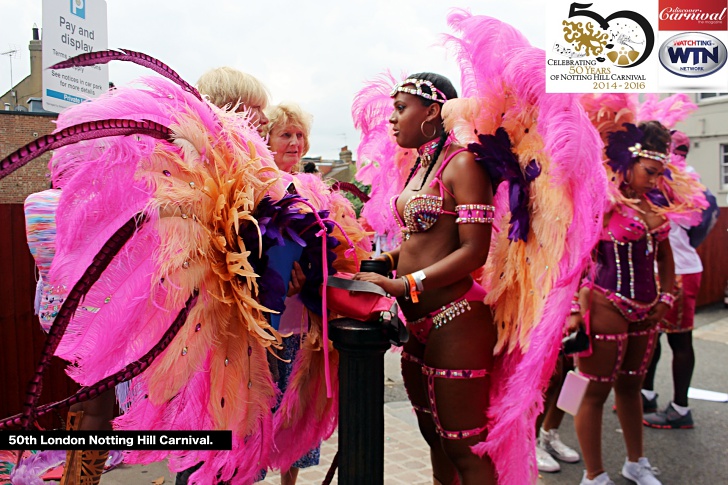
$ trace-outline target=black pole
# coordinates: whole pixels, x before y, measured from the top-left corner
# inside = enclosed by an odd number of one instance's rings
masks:
[[[338,484],[343,485],[383,485],[384,475],[384,354],[391,345],[381,322],[369,323],[343,318],[331,321],[329,325],[329,335],[339,353],[339,382],[340,388],[338,446],[339,444],[339,459]]]

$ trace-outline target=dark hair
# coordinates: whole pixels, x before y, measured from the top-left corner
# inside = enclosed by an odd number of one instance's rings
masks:
[[[318,170],[315,163],[310,161],[304,165],[303,169],[304,173],[316,173],[319,171]]]
[[[427,72],[410,74],[406,79],[417,79],[430,81],[436,88],[444,94],[447,100],[454,99],[458,97],[457,91],[448,78],[439,74]],[[443,149],[448,136],[449,135],[444,129],[440,136],[437,148],[432,158],[432,162],[429,166],[426,172],[421,185],[416,191],[418,191],[422,189],[430,174]],[[408,184],[420,164],[419,156],[405,183],[405,187]],[[424,106],[429,106],[435,102],[426,98],[418,97]],[[422,85],[422,88],[425,92],[430,89],[425,85]]]
[[[646,150],[656,151],[662,153],[669,153],[671,138],[670,131],[658,121],[654,120],[640,123],[638,127],[643,133],[642,148]]]

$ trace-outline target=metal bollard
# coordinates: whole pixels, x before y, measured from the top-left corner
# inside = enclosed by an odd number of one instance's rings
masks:
[[[384,354],[391,345],[381,323],[367,323],[345,318],[333,320],[329,324],[329,336],[339,353],[339,380],[340,384],[338,452],[338,484],[343,485],[382,485],[384,476]]]

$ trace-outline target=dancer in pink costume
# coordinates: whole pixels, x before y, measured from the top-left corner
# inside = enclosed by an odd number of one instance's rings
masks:
[[[436,484],[522,484],[537,482],[533,428],[542,404],[542,392],[551,376],[569,303],[601,225],[602,194],[606,189],[606,178],[600,166],[601,143],[574,96],[545,94],[542,51],[532,47],[518,31],[496,19],[455,11],[448,19],[457,34],[446,39],[456,52],[462,71],[462,99],[441,77],[421,72],[394,84],[391,75],[380,78],[358,93],[353,110],[355,122],[362,132],[358,163],[371,164],[364,172],[369,181],[391,180],[396,190],[377,185],[363,214],[379,233],[402,227],[394,237],[400,246],[381,258],[397,269],[399,278],[392,281],[371,273],[360,273],[357,278],[373,281],[399,298],[412,337],[403,352],[403,374],[424,437],[429,442]],[[401,194],[387,214],[388,196]],[[414,161],[407,181],[406,160]]]
[[[281,309],[286,292],[280,275],[269,265],[268,251],[282,244],[284,235],[301,245],[313,269],[301,294],[318,295],[318,288],[346,257],[354,267],[353,243],[344,229],[300,196],[287,194],[284,177],[250,119],[254,114],[223,111],[204,100],[197,90],[156,59],[130,51],[108,51],[79,56],[53,68],[84,66],[116,59],[130,60],[152,68],[168,79],[146,78],[138,88],[119,88],[61,114],[58,131],[0,160],[0,178],[49,149],[56,150],[50,164],[54,185],[62,188],[57,214],[56,252],[49,274],[50,283],[64,288],[69,294],[54,321],[23,414],[0,421],[0,428],[14,426],[28,427],[36,415],[61,404],[37,406],[43,371],[53,353],[70,361],[69,375],[86,387],[66,402],[77,402],[134,376],[127,412],[113,423],[116,429],[183,430],[233,430],[233,446],[231,451],[131,451],[126,458],[127,463],[147,463],[167,459],[173,472],[204,463],[190,478],[190,483],[252,484],[261,470],[270,466],[287,467],[296,459],[276,456],[274,444],[277,434],[291,429],[304,451],[331,434],[335,425],[336,357],[328,348],[325,301],[308,299],[304,305],[321,318],[312,321],[311,340],[321,342],[312,352],[305,393],[297,402],[300,406],[278,425],[271,414],[277,397],[266,355],[280,349],[281,335],[268,324],[268,315]]]
[[[640,390],[653,351],[657,324],[673,304],[674,265],[668,235],[670,228],[669,220],[698,220],[705,201],[700,185],[669,160],[670,133],[663,123],[670,126],[694,108],[684,95],[676,95],[659,102],[652,95],[640,107],[636,95],[588,95],[581,99],[594,125],[606,141],[604,166],[611,182],[607,202],[609,206],[600,240],[595,250],[595,270],[583,285],[573,304],[571,326],[584,326],[590,336],[591,350],[578,358],[579,372],[590,380],[584,400],[575,419],[575,425],[586,467],[581,485],[602,485],[612,483],[603,467],[601,455],[601,422],[604,401],[614,387],[617,412],[624,432],[627,455],[622,471],[623,476],[641,485],[660,485],[653,469],[644,454],[642,438],[642,402]],[[654,273],[655,263],[658,269],[658,278]]]

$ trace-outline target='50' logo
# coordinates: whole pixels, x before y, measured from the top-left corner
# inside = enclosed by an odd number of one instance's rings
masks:
[[[584,47],[587,55],[592,54],[599,55],[607,48],[606,56],[618,67],[634,67],[642,63],[650,54],[654,46],[655,36],[652,27],[646,18],[634,11],[624,10],[612,13],[605,18],[592,10],[588,10],[593,4],[571,3],[568,18],[579,17],[585,17],[595,20],[603,32],[593,32],[590,22],[583,30],[581,22],[563,22],[566,41],[576,45],[576,50],[581,51]],[[602,56],[596,59],[601,62],[606,61]],[[634,33],[641,30],[641,36]],[[616,22],[622,18],[626,21]]]

